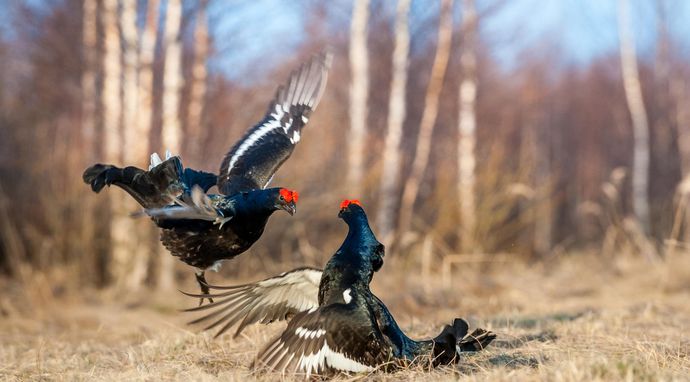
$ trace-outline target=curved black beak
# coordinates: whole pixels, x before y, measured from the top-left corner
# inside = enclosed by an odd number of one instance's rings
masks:
[[[295,214],[296,212],[296,206],[294,202],[290,202],[282,205],[282,209],[283,209],[291,215],[291,216]]]

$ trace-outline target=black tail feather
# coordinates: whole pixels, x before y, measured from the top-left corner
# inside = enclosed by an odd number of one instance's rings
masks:
[[[467,336],[463,339],[458,344],[459,349],[463,352],[478,351],[483,350],[498,336],[494,333],[481,328],[476,328],[471,334]]]
[[[464,319],[456,318],[451,325],[446,325],[438,336],[433,340],[434,344],[434,362],[436,365],[443,364],[447,364],[458,360],[457,351],[463,352],[476,351],[482,350],[492,342],[496,337],[495,333],[480,328],[476,329],[468,336],[469,324]]]
[[[162,207],[170,203],[170,196],[176,195],[185,189],[182,165],[178,157],[173,157],[147,171],[132,166],[121,168],[111,165],[97,164],[86,169],[83,175],[84,182],[91,185],[92,190],[98,193],[107,185],[116,185],[130,194],[144,208]]]

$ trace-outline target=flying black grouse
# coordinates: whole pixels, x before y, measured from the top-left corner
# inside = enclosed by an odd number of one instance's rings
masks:
[[[326,265],[323,271],[312,268],[301,268],[252,284],[227,287],[210,286],[212,289],[225,290],[211,295],[189,295],[195,297],[213,297],[217,299],[215,303],[187,310],[196,311],[211,309],[211,313],[192,322],[212,321],[206,330],[221,325],[217,336],[240,321],[235,336],[248,325],[256,322],[267,323],[291,318],[285,331],[258,354],[255,366],[277,371],[311,374],[335,370],[357,372],[370,371],[384,365],[391,366],[427,361],[435,365],[457,362],[459,352],[483,350],[497,335],[480,328],[468,335],[469,326],[464,319],[455,319],[452,325],[446,325],[436,338],[420,341],[412,340],[403,333],[386,307],[368,288],[374,274],[383,265],[384,247],[375,237],[369,226],[365,212],[358,201],[345,200],[338,215],[348,224],[349,231],[342,245]]]
[[[235,144],[222,161],[219,175],[183,168],[180,158],[167,155],[163,162],[157,154],[151,155],[151,164],[148,171],[133,167],[118,168],[112,165],[97,164],[85,170],[83,179],[95,192],[99,192],[107,185],[119,186],[131,195],[162,230],[161,240],[168,250],[182,261],[198,269],[197,279],[203,293],[208,293],[204,273],[207,269],[217,269],[221,261],[230,259],[246,251],[261,237],[268,219],[274,211],[282,209],[294,215],[298,198],[298,193],[282,188],[266,188],[278,168],[289,158],[300,138],[302,130],[324,93],[331,56],[327,52],[316,56],[292,73],[286,84],[280,86],[263,119],[253,127]],[[218,185],[221,195],[205,193],[214,185]]]

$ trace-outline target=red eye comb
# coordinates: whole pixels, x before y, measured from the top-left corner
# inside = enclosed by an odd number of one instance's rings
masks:
[[[346,208],[351,204],[355,204],[360,206],[360,207],[362,206],[359,200],[356,199],[352,200],[351,200],[346,199],[342,201],[340,207],[341,210]]]
[[[297,192],[282,188],[279,192],[280,194],[284,199],[285,201],[290,202],[297,203],[299,196]]]

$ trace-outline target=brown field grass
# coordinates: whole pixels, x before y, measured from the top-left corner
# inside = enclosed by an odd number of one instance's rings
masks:
[[[497,332],[500,337],[486,351],[466,356],[458,366],[427,370],[415,368],[390,374],[378,372],[367,375],[339,375],[338,380],[543,380],[547,381],[634,380],[688,380],[690,373],[690,255],[678,254],[664,262],[654,265],[636,257],[622,256],[605,259],[573,254],[548,263],[529,265],[519,262],[497,264],[489,271],[482,271],[476,266],[466,267],[454,273],[453,290],[444,290],[437,279],[422,280],[416,266],[389,261],[374,281],[373,289],[389,306],[403,328],[412,336],[425,337],[437,334],[441,326],[457,316],[469,318],[471,323]],[[236,341],[227,335],[214,340],[209,333],[201,333],[185,324],[192,316],[177,312],[179,308],[193,306],[195,302],[175,292],[150,297],[145,294],[119,296],[113,291],[66,291],[45,287],[48,279],[36,276],[24,289],[7,281],[2,284],[4,292],[0,299],[0,380],[274,380],[291,378],[268,374],[254,374],[248,367],[258,350],[285,325],[252,326]],[[190,277],[186,290],[194,290]]]

